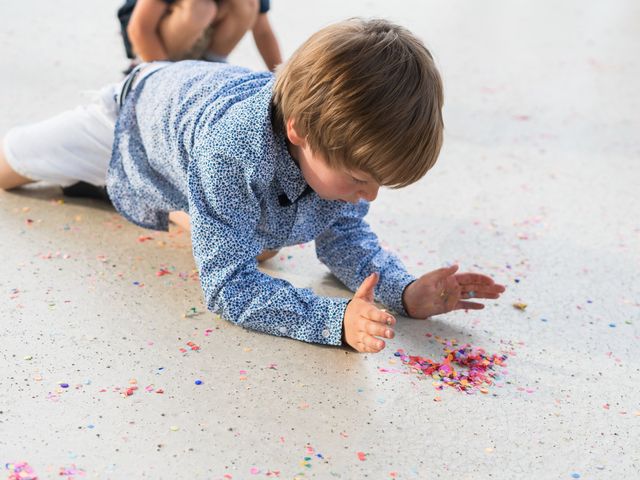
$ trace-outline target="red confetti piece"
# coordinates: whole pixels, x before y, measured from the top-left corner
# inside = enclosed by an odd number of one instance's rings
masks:
[[[358,459],[361,461],[365,461],[366,459],[366,453],[359,451],[361,452],[357,452]]]

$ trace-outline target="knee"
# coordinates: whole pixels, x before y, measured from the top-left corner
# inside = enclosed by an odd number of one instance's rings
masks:
[[[181,9],[181,13],[185,24],[192,28],[203,30],[214,21],[218,10],[217,4],[212,0],[189,0],[184,3],[184,8]]]
[[[10,190],[30,182],[30,180],[16,173],[9,165],[4,156],[2,145],[4,141],[0,140],[0,190]]]
[[[255,23],[257,19],[259,11],[259,0],[233,0],[231,6],[231,13],[235,18],[237,22],[247,30],[251,29]]]

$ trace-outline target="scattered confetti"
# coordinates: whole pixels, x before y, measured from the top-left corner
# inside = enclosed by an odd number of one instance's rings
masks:
[[[60,467],[59,473],[58,474],[59,476],[68,477],[68,480],[73,480],[75,476],[84,476],[86,472],[82,469],[77,468],[76,465],[72,465],[69,467]]]
[[[195,307],[191,307],[186,313],[182,314],[182,318],[190,318],[201,315],[205,312],[200,311]],[[213,330],[207,330],[210,332]]]
[[[171,273],[168,269],[164,268],[161,268],[156,272],[156,276],[161,277],[166,275],[170,275]]]

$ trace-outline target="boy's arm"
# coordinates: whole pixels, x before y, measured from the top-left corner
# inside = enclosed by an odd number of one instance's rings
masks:
[[[160,38],[158,28],[162,17],[166,14],[169,8],[168,4],[161,0],[138,0],[131,15],[129,23],[127,27],[127,32],[134,51],[143,61],[147,62],[168,59],[168,54]]]
[[[363,218],[368,211],[369,205],[364,201],[356,205],[345,215],[335,222],[315,239],[317,256],[350,290],[355,291],[364,279],[372,273],[376,272],[380,274],[380,279],[375,289],[375,297],[384,304],[403,315],[408,316],[402,303],[403,290],[416,278],[407,272],[401,261],[394,255],[382,249],[376,236]]]
[[[224,318],[242,326],[278,336],[286,336],[308,342],[341,345],[343,317],[348,300],[316,296],[311,290],[295,288],[287,282],[261,273],[257,268],[256,256],[262,250],[255,237],[259,216],[259,201],[249,182],[244,179],[242,168],[231,158],[218,158],[202,155],[203,161],[191,159],[189,169],[189,207],[191,216],[193,249],[208,308]]]
[[[253,27],[252,32],[256,46],[269,70],[274,71],[277,65],[281,64],[282,60],[278,42],[272,29],[267,14],[265,13],[260,13]]]

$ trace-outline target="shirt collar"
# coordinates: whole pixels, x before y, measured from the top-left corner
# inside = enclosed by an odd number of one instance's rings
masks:
[[[281,153],[278,157],[278,161],[275,172],[277,180],[283,191],[290,203],[294,203],[306,194],[310,193],[311,189],[307,183],[298,165],[289,152],[284,135],[278,135],[279,145]]]

